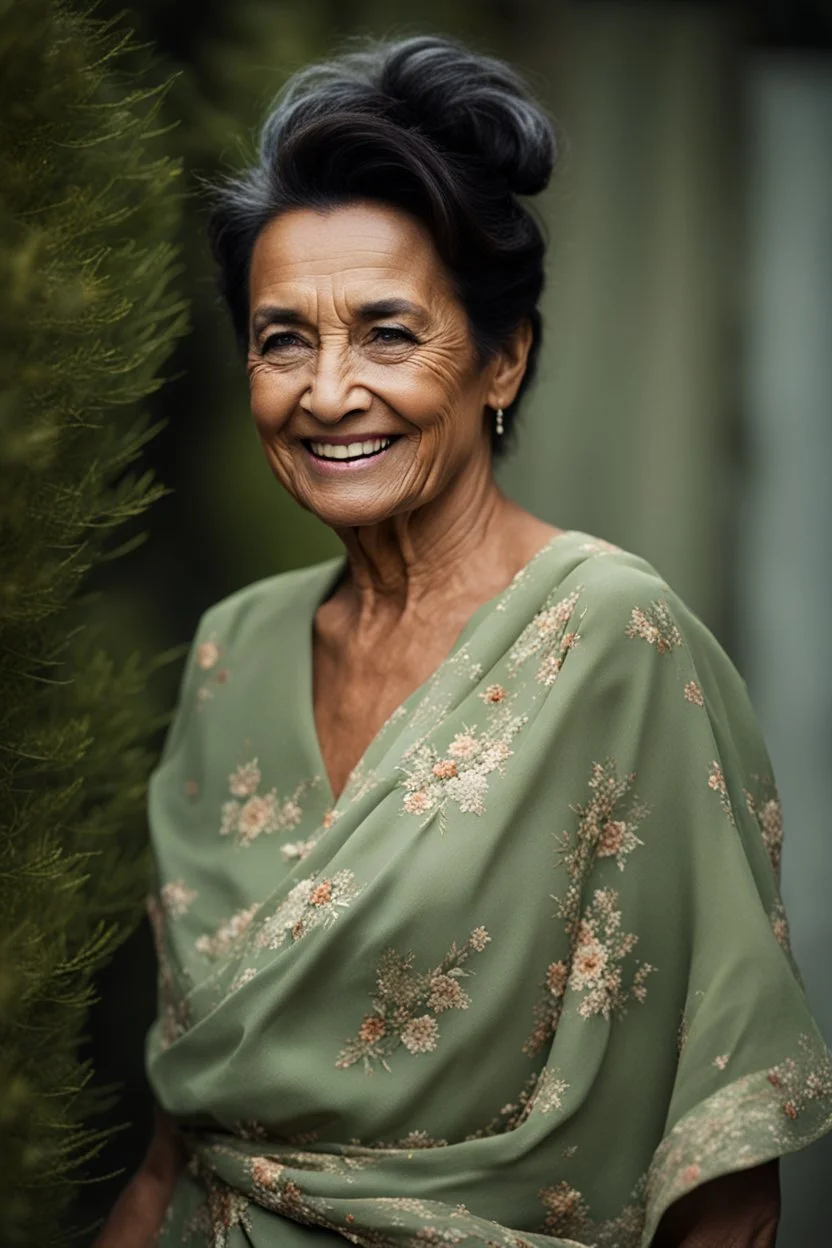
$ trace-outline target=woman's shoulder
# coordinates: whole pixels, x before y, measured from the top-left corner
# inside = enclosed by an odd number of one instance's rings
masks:
[[[598,637],[623,644],[628,641],[642,640],[660,656],[683,647],[696,656],[708,652],[722,661],[730,661],[719,640],[695,610],[658,569],[644,556],[587,533],[572,532],[571,561],[561,585],[563,591],[578,595],[579,608],[584,614],[585,630],[591,630]]]
[[[606,617],[643,605],[663,596],[669,597],[682,606],[681,600],[658,570],[646,557],[599,537],[578,530],[568,531],[568,546],[566,550],[566,566],[562,569],[564,587],[580,593],[589,605],[602,606]]]

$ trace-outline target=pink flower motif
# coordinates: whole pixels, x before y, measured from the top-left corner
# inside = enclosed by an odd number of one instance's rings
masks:
[[[693,1163],[685,1168],[682,1172],[680,1177],[683,1183],[688,1184],[693,1184],[699,1181],[701,1174],[701,1170],[699,1164]]]
[[[238,819],[238,829],[240,837],[245,841],[253,839],[268,827],[273,817],[273,803],[266,797],[252,796],[240,809]]]
[[[708,784],[711,789],[722,794],[727,793],[727,788],[723,772],[719,764],[715,761],[712,762],[708,780]]]
[[[284,1167],[279,1163],[267,1157],[256,1156],[251,1159],[250,1171],[252,1180],[256,1186],[269,1190],[274,1189],[281,1176]]]
[[[479,744],[474,736],[464,733],[460,733],[455,736],[448,748],[448,752],[455,757],[465,759],[471,758],[478,750]]]
[[[457,775],[457,764],[452,760],[443,759],[436,762],[432,769],[434,775],[440,779],[450,779]]]
[[[205,641],[198,646],[196,656],[199,667],[203,670],[210,670],[218,661],[220,654],[219,646],[213,641]]]
[[[575,951],[573,962],[573,969],[575,988],[582,989],[596,983],[601,979],[608,960],[607,953],[591,932],[584,930],[581,935],[580,942]]]
[[[420,813],[424,811],[428,804],[428,799],[427,795],[424,791],[418,790],[407,795],[403,801],[404,808],[407,813]]]
[[[361,1041],[366,1044],[372,1044],[378,1041],[386,1033],[386,1025],[383,1019],[376,1015],[367,1015],[360,1025],[358,1034]]]
[[[324,880],[314,888],[310,895],[309,900],[312,905],[319,906],[326,904],[332,899],[332,886],[330,880]]]
[[[626,831],[626,821],[620,821],[608,820],[603,827],[598,844],[597,853],[599,857],[614,856],[620,851]]]
[[[550,964],[547,969],[546,976],[547,987],[554,997],[560,997],[563,993],[565,989],[568,976],[568,967],[564,961],[559,961]]]

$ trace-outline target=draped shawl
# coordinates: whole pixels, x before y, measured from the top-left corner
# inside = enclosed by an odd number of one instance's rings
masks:
[[[160,1243],[227,1248],[309,1248],[320,1242],[411,1248],[463,1244],[480,1248],[647,1247],[667,1205],[703,1182],[801,1148],[832,1127],[832,1072],[792,956],[777,882],[783,824],[769,759],[742,679],[713,636],[646,561],[581,532],[555,536],[497,596],[476,611],[435,673],[390,715],[334,801],[313,723],[311,623],[346,568],[343,558],[256,582],[212,607],[201,618],[182,680],[176,714],[149,788],[148,809],[157,873],[150,909],[159,959],[160,1007],[148,1039],[148,1073],[158,1102],[181,1124],[191,1154],[166,1215]]]

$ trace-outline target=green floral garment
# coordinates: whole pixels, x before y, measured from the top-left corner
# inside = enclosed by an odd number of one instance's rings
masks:
[[[767,754],[742,680],[714,638],[645,561],[581,532],[555,536],[499,595],[476,611],[436,673],[389,717],[334,802],[314,729],[311,677],[313,615],[341,577],[343,558],[254,583],[211,608],[201,619],[182,683],[178,711],[150,785],[149,814],[159,880],[150,904],[160,963],[160,1013],[148,1040],[148,1072],[159,1103],[182,1123],[192,1155],[165,1219],[159,1243],[228,1248],[303,1248],[344,1238],[367,1248],[466,1244],[481,1248],[648,1245],[666,1206],[707,1179],[801,1148],[832,1127],[832,1068],[792,958],[778,885],[781,815]]]

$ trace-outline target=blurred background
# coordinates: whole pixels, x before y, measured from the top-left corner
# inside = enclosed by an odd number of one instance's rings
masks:
[[[116,14],[156,51],[160,79],[177,74],[165,104],[169,129],[158,142],[185,161],[188,178],[180,285],[193,303],[192,332],[181,342],[152,410],[166,424],[144,456],[171,492],[141,521],[145,544],[98,576],[99,606],[113,655],[150,654],[189,640],[205,607],[252,580],[339,553],[337,539],[283,495],[263,459],[249,413],[245,375],[216,294],[204,234],[206,208],[198,180],[238,168],[251,157],[258,126],[278,88],[293,69],[336,50],[344,36],[447,32],[515,63],[550,110],[562,135],[562,155],[551,188],[537,201],[550,241],[543,367],[521,420],[518,450],[499,472],[506,491],[546,521],[599,535],[648,557],[707,623],[745,675],[766,735],[786,812],[783,888],[796,954],[817,1019],[832,1041],[832,681],[828,637],[832,616],[832,9],[821,1],[756,4],[562,2],[547,0],[331,0],[136,0],[97,8]],[[91,1173],[135,1168],[150,1136],[152,1108],[143,1073],[144,1036],[155,1009],[155,970],[149,932],[142,926],[102,975],[87,1044],[102,1083],[123,1085],[109,1122],[122,1125]],[[832,1140],[784,1161],[781,1248],[819,1248],[832,1243]],[[125,1181],[123,1174],[84,1188],[82,1216],[104,1213]],[[153,692],[161,706],[175,700],[177,669],[168,669]]]

